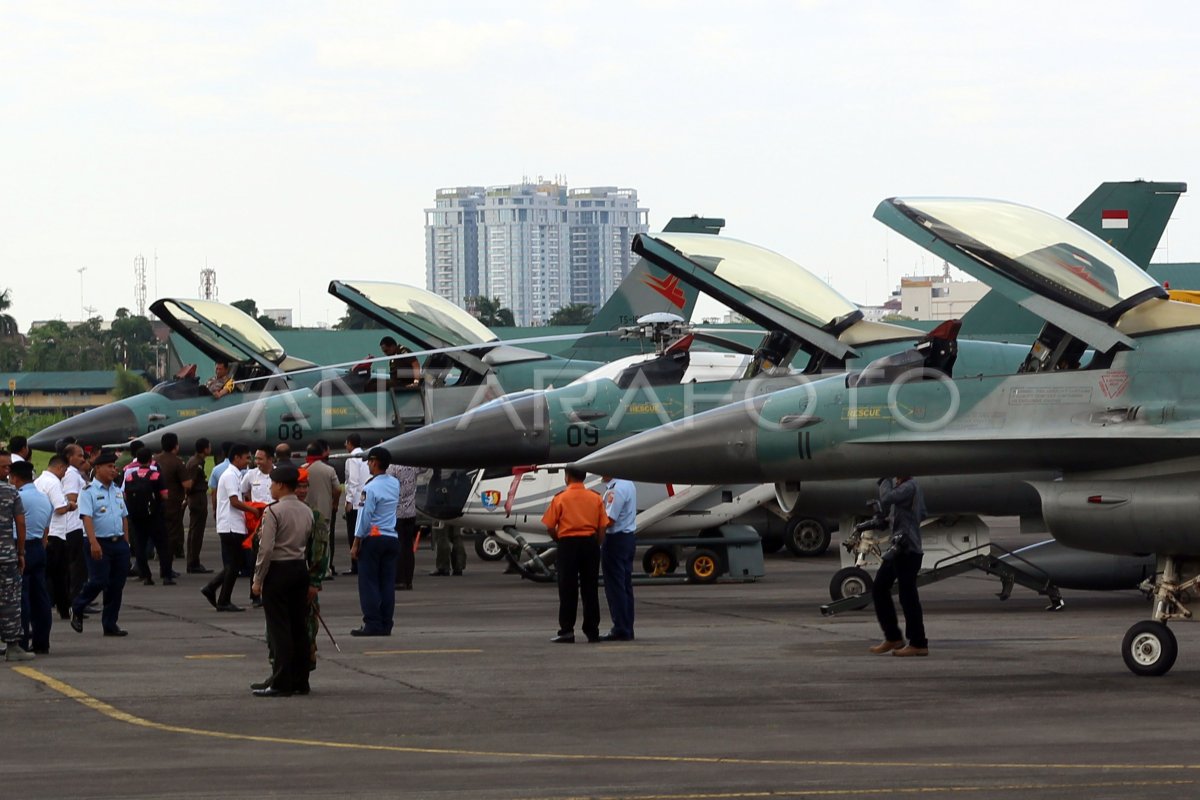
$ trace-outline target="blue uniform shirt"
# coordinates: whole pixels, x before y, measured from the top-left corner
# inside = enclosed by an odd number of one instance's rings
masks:
[[[230,466],[230,462],[227,457],[225,460],[215,466],[209,477],[208,485],[211,490],[215,491],[220,477],[224,470]]]
[[[396,516],[400,495],[400,485],[397,479],[384,473],[372,477],[367,483],[364,490],[364,500],[358,514],[355,533],[355,537],[360,539],[372,535],[374,530],[378,530],[379,535],[397,537],[396,526]]]
[[[124,536],[123,519],[128,516],[122,490],[114,482],[106,488],[97,478],[79,494],[78,502],[80,517],[92,517],[95,536],[99,539],[115,538]]]
[[[20,496],[24,509],[27,539],[41,539],[48,528],[53,512],[49,499],[31,482],[24,485],[19,491]]]
[[[614,478],[608,482],[603,496],[606,514],[611,521],[608,531],[609,534],[630,533],[636,532],[636,491],[633,483],[627,480]]]

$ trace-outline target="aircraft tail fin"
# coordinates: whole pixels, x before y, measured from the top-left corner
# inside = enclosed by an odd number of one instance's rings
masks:
[[[1143,269],[1147,268],[1165,230],[1179,197],[1188,189],[1185,182],[1157,182],[1139,180],[1123,182],[1104,182],[1067,217],[1070,221],[1103,239]]]
[[[1184,182],[1131,181],[1102,183],[1067,217],[1070,221],[1103,239],[1143,269],[1147,268],[1163,234],[1178,199],[1187,188]],[[1001,337],[1012,335],[1035,337],[1044,325],[1044,320],[995,292],[989,292],[962,317],[963,325],[974,336]]]
[[[698,290],[654,267],[644,259],[639,258],[616,291],[596,313],[585,332],[611,331],[619,327],[634,324],[638,318],[651,313],[666,312],[676,314],[686,320],[690,318],[699,296]],[[662,230],[667,231],[717,235],[725,225],[725,219],[693,216],[672,218]],[[594,337],[582,340],[572,348],[573,351],[630,349],[629,343],[620,341],[614,337]]]

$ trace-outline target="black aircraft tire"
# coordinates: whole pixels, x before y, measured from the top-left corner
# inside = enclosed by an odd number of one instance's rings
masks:
[[[648,575],[658,575],[674,573],[678,567],[678,558],[673,548],[655,545],[649,548],[644,554],[642,564],[644,572]]]
[[[855,609],[867,608],[871,601],[871,592],[873,585],[873,579],[867,571],[859,567],[847,567],[838,570],[832,577],[829,588],[831,599],[837,601],[853,596],[862,596],[862,605],[856,605]]]
[[[1151,619],[1134,624],[1125,634],[1122,645],[1122,654],[1126,665],[1135,675],[1152,677],[1165,675],[1172,667],[1178,655],[1178,647],[1176,637],[1166,624]]]
[[[797,557],[807,558],[820,556],[826,552],[831,542],[831,534],[827,526],[819,520],[810,517],[796,516],[789,519],[786,524],[784,542],[790,552]]]
[[[773,536],[761,537],[761,547],[764,554],[773,554],[784,548],[784,541],[781,537]]]
[[[489,531],[480,531],[475,540],[474,546],[477,556],[484,561],[498,561],[504,559],[504,545]]]
[[[714,551],[707,548],[698,548],[688,555],[685,567],[688,580],[694,583],[707,584],[716,582],[722,571],[720,556]]]

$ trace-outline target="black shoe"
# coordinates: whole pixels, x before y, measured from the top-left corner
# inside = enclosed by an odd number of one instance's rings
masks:
[[[261,682],[250,683],[250,688],[255,691],[265,689],[270,687],[271,683],[270,678]]]
[[[613,642],[632,641],[633,637],[609,632],[599,636],[598,640],[602,642]]]
[[[155,582],[152,577],[147,577],[142,579],[143,585],[150,586],[154,586]]]
[[[435,570],[428,573],[430,577],[449,576],[450,572],[443,570]]]
[[[215,589],[206,586],[200,590],[202,594],[213,607],[219,609],[216,592]]]
[[[245,609],[232,603],[221,605],[217,605],[215,609],[219,612],[243,612]]]
[[[36,647],[31,650],[36,655],[48,655],[50,651],[48,647]]]
[[[373,637],[386,636],[389,634],[382,632],[376,632],[370,631],[364,627],[362,627],[350,630],[350,636],[361,637]]]
[[[309,695],[311,690],[309,686],[305,686],[295,690],[295,694],[305,696]]]
[[[70,626],[76,633],[82,633],[83,629],[83,618],[81,614],[72,611],[70,618]]]
[[[279,697],[290,697],[293,693],[289,691],[281,691],[268,686],[268,687],[260,689],[256,689],[252,691],[253,696],[258,697],[266,697],[270,698]]]
[[[97,604],[93,603],[86,606],[84,610],[85,615],[90,614],[96,614],[101,612],[101,607],[96,605]]]
[[[561,634],[554,637],[550,640],[553,643],[575,643],[575,636],[572,634]]]
[[[256,609],[260,609],[264,606],[261,597],[252,597],[251,600],[251,606]]]
[[[179,571],[172,570],[171,572],[171,576],[172,578],[176,578],[181,577],[181,573],[177,572]]]
[[[453,569],[451,575],[454,576],[460,576],[463,574],[463,570],[459,569]]]
[[[335,567],[331,565],[329,569],[329,572],[331,576],[336,576],[339,574]]]
[[[113,629],[107,629],[102,632],[105,637],[123,637],[128,635],[127,631],[118,627]]]
[[[187,567],[187,573],[192,574],[204,574],[211,573],[213,570],[199,564]]]
[[[172,586],[177,585],[176,581],[172,578],[166,578],[162,580],[162,586]]]
[[[400,583],[396,583],[394,588],[396,591],[405,590],[412,590],[412,584]]]
[[[358,569],[353,567],[345,574],[350,575],[357,575],[358,573]]]
[[[587,643],[598,643],[602,641],[601,637],[598,635],[594,636],[587,636]]]

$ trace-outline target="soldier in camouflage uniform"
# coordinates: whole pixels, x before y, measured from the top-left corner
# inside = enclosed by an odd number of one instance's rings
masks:
[[[25,528],[24,509],[17,490],[7,482],[11,467],[11,455],[6,451],[0,450],[0,525],[0,637],[6,645],[6,661],[30,660],[35,656],[21,648],[19,642],[22,638],[21,611],[22,574],[24,570]],[[16,537],[7,533],[15,528]]]

